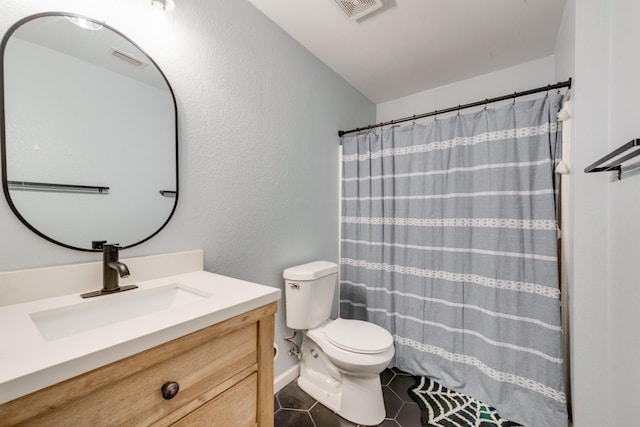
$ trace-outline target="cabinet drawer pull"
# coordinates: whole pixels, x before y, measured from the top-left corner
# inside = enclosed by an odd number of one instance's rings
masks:
[[[179,383],[170,381],[163,384],[161,389],[163,397],[167,400],[171,399],[176,396],[179,390]]]

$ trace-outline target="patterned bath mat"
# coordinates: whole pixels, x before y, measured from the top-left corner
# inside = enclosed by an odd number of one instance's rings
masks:
[[[409,389],[409,396],[417,402],[421,409],[422,414],[421,418],[422,426],[427,427],[523,427],[522,425],[500,418],[495,409],[479,401],[468,396],[448,389],[425,377],[417,377],[417,383]]]

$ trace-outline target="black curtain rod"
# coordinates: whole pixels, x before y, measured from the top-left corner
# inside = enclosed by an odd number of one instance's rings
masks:
[[[488,104],[491,103],[512,99],[537,93],[566,87],[571,89],[572,79],[570,78],[566,81],[525,91],[488,99],[445,109],[403,118],[368,126],[345,131],[339,130],[337,135],[340,137],[350,133],[357,132],[399,123],[447,113]]]

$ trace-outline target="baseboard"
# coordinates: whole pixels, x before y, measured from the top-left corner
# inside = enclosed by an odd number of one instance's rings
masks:
[[[299,372],[300,368],[299,363],[298,363],[287,370],[280,375],[274,378],[274,393],[276,393],[286,386],[288,384],[299,376]]]

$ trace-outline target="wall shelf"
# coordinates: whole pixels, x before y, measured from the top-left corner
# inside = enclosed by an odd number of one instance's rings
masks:
[[[640,149],[633,150],[634,148],[640,147],[640,139],[634,139],[608,154],[594,163],[585,168],[584,173],[598,172],[617,171],[617,177],[620,181],[622,173],[622,164],[627,161],[635,157],[640,155]],[[624,155],[620,156],[630,150],[632,151]]]
[[[16,181],[7,181],[8,188],[12,190],[37,191],[62,192],[79,193],[85,193],[108,194],[109,187],[103,186],[96,186],[76,185],[68,184],[46,183],[38,182]]]

